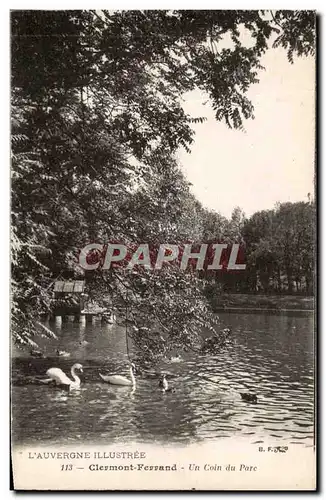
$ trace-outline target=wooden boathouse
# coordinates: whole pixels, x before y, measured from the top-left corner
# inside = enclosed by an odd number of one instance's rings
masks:
[[[76,322],[93,322],[96,318],[107,323],[112,323],[115,321],[115,317],[112,312],[95,304],[88,304],[87,301],[88,296],[85,292],[85,280],[75,280],[71,281],[55,281],[54,286],[54,318],[57,323],[64,321],[72,320]]]

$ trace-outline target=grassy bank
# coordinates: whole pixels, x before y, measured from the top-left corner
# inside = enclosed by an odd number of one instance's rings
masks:
[[[310,296],[284,295],[285,296],[273,295],[236,294],[224,294],[226,293],[211,298],[212,304],[215,310],[242,309],[291,310],[303,310],[308,311],[314,309],[314,297]]]

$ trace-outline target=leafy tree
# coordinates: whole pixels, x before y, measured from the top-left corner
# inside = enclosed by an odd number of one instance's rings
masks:
[[[248,284],[252,290],[257,291],[259,282],[264,291],[268,291],[271,277],[277,266],[277,260],[274,252],[275,246],[273,243],[273,224],[274,210],[255,212],[250,219],[245,222],[243,229],[243,237],[246,243],[247,268],[248,280]]]
[[[21,343],[30,343],[38,315],[53,308],[51,283],[59,276],[67,278],[80,275],[77,260],[78,250],[90,241],[120,240],[130,245],[136,241],[170,239],[176,242],[196,241],[204,235],[212,234],[218,215],[211,218],[189,192],[189,188],[173,156],[180,145],[190,151],[194,133],[192,125],[204,119],[185,114],[181,100],[183,94],[198,87],[208,94],[218,120],[223,120],[229,127],[242,128],[244,119],[253,118],[253,108],[246,95],[250,85],[258,81],[261,59],[274,35],[274,44],[284,46],[291,61],[294,54],[306,55],[314,52],[314,14],[310,12],[216,11],[12,11],[12,228],[13,326],[14,338]],[[127,275],[114,270],[109,277],[97,272],[89,282],[91,291],[100,300],[105,291],[115,296],[117,307],[123,307],[126,302],[133,305],[134,339],[143,349],[163,353],[166,345],[190,345],[195,349],[199,348],[201,327],[213,329],[214,319],[209,313],[201,294],[202,285],[193,274],[182,274],[173,266],[162,276],[150,275],[141,268]],[[166,338],[144,333],[149,324],[154,328],[167,329]],[[244,45],[241,34],[244,29],[251,35],[251,46]],[[231,42],[225,47],[227,36]]]
[[[246,252],[248,264],[247,272],[252,279],[248,281],[253,284],[253,290],[257,290],[258,277],[264,291],[275,290],[281,291],[286,287],[289,293],[293,293],[293,284],[296,283],[297,291],[301,291],[303,279],[305,283],[305,291],[310,294],[312,290],[312,276],[314,257],[314,207],[310,203],[300,202],[298,203],[286,203],[277,205],[275,210],[257,212],[247,221],[244,227],[243,236],[246,243]],[[286,276],[286,285],[284,282]]]
[[[288,203],[280,204],[275,215],[275,236],[274,244],[279,254],[283,271],[287,279],[288,292],[293,293],[293,285],[295,281],[297,291],[301,291],[302,280],[305,279],[305,287],[308,292],[311,292],[313,277],[314,247],[314,209],[311,204],[302,202],[292,204]]]

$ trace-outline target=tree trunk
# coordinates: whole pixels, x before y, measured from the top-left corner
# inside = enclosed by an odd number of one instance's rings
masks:
[[[288,287],[288,291],[291,295],[293,292],[293,282],[292,273],[288,268],[286,273],[287,275]]]

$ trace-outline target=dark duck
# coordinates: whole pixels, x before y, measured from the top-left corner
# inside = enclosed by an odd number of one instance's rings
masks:
[[[35,350],[31,349],[30,351],[30,355],[33,357],[42,358],[44,358],[44,354],[40,351],[39,350]]]
[[[256,404],[258,399],[256,394],[248,393],[240,393],[242,400],[249,403],[253,403]]]
[[[169,385],[167,381],[166,376],[165,374],[162,374],[162,376],[159,382],[159,386],[162,390],[163,393],[169,392],[173,393],[176,392],[176,389],[172,387],[169,387]]]

